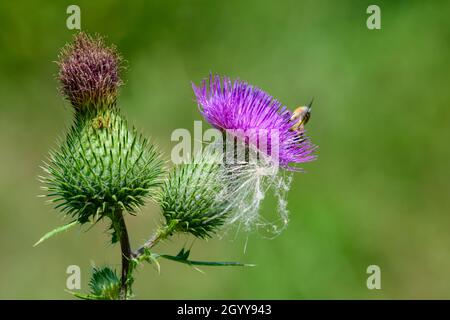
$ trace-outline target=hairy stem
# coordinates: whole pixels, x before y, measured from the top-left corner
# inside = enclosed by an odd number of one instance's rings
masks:
[[[174,225],[173,226],[169,226],[165,225],[157,230],[146,242],[133,253],[133,258],[138,258],[144,254],[146,249],[150,249],[155,246],[158,242],[167,238],[172,234]]]
[[[135,258],[139,258],[145,251],[145,249],[150,249],[158,243],[161,239],[160,234],[159,232],[155,232],[144,244],[133,253],[133,255]]]

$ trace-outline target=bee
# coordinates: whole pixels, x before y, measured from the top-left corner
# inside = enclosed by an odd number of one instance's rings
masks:
[[[292,114],[290,121],[295,122],[295,123],[291,128],[290,130],[293,131],[299,131],[299,132],[303,131],[304,127],[309,120],[311,116],[311,107],[313,102],[313,98],[310,103],[305,106],[301,106],[296,108]]]

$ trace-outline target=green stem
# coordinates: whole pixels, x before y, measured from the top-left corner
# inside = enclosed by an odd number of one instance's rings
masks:
[[[130,270],[130,265],[131,259],[133,254],[131,248],[125,220],[121,211],[118,212],[116,212],[114,221],[115,229],[119,238],[121,248],[122,262],[121,280],[120,297],[121,300],[126,300],[129,290],[128,286],[129,284],[128,282]]]
[[[147,249],[151,249],[152,248],[158,243],[163,240],[167,239],[172,234],[177,223],[176,221],[170,225],[163,225],[165,226],[159,228],[145,243],[132,254],[134,258],[138,258],[144,254]]]

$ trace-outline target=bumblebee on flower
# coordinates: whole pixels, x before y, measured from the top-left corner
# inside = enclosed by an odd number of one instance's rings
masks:
[[[288,224],[288,214],[286,197],[292,178],[290,172],[302,170],[296,165],[315,160],[314,152],[316,148],[305,134],[304,124],[309,120],[311,105],[298,108],[292,113],[278,101],[264,91],[245,82],[238,80],[232,81],[227,77],[221,77],[217,75],[210,75],[208,80],[203,80],[200,86],[193,85],[199,109],[204,119],[214,127],[220,130],[226,137],[221,148],[225,149],[224,162],[227,172],[226,177],[228,189],[228,195],[234,205],[233,213],[229,214],[228,223],[239,222],[246,230],[263,229],[272,234],[277,234]],[[268,221],[260,215],[260,206],[268,189],[272,189],[278,200],[278,209],[279,219],[275,221]],[[233,161],[240,156],[241,161]],[[278,171],[278,166],[285,170]]]

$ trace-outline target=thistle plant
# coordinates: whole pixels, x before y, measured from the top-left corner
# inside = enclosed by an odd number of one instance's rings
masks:
[[[241,263],[197,261],[190,259],[190,251],[183,248],[175,255],[161,254],[153,251],[157,244],[176,234],[187,234],[203,239],[214,236],[229,225],[244,225],[248,231],[263,226],[278,230],[275,224],[268,223],[260,216],[260,204],[267,190],[272,189],[279,200],[278,208],[283,226],[287,223],[286,193],[289,189],[292,171],[299,170],[291,163],[301,163],[313,160],[314,147],[306,136],[303,128],[292,130],[295,121],[290,111],[261,90],[239,81],[232,83],[229,79],[211,75],[209,82],[203,81],[200,87],[193,86],[201,114],[225,136],[235,129],[277,130],[277,139],[269,135],[270,148],[264,150],[252,134],[233,135],[245,151],[244,161],[229,163],[227,158],[235,159],[236,145],[227,140],[210,144],[188,161],[168,170],[162,156],[154,145],[127,122],[117,102],[119,88],[123,84],[120,74],[124,71],[122,59],[114,47],[106,45],[102,37],[78,33],[72,42],[63,48],[58,60],[60,91],[73,108],[73,123],[43,167],[45,175],[41,177],[46,194],[69,222],[45,235],[36,244],[70,228],[106,221],[110,232],[110,243],[120,243],[121,255],[121,275],[111,267],[94,267],[89,286],[91,292],[85,295],[75,293],[78,297],[88,299],[127,299],[133,296],[134,272],[143,262],[158,265],[161,258],[190,265],[217,266],[247,266]],[[131,247],[125,217],[129,214],[134,216],[149,199],[160,205],[161,223],[148,240],[134,251]],[[275,160],[275,148],[279,151]]]

